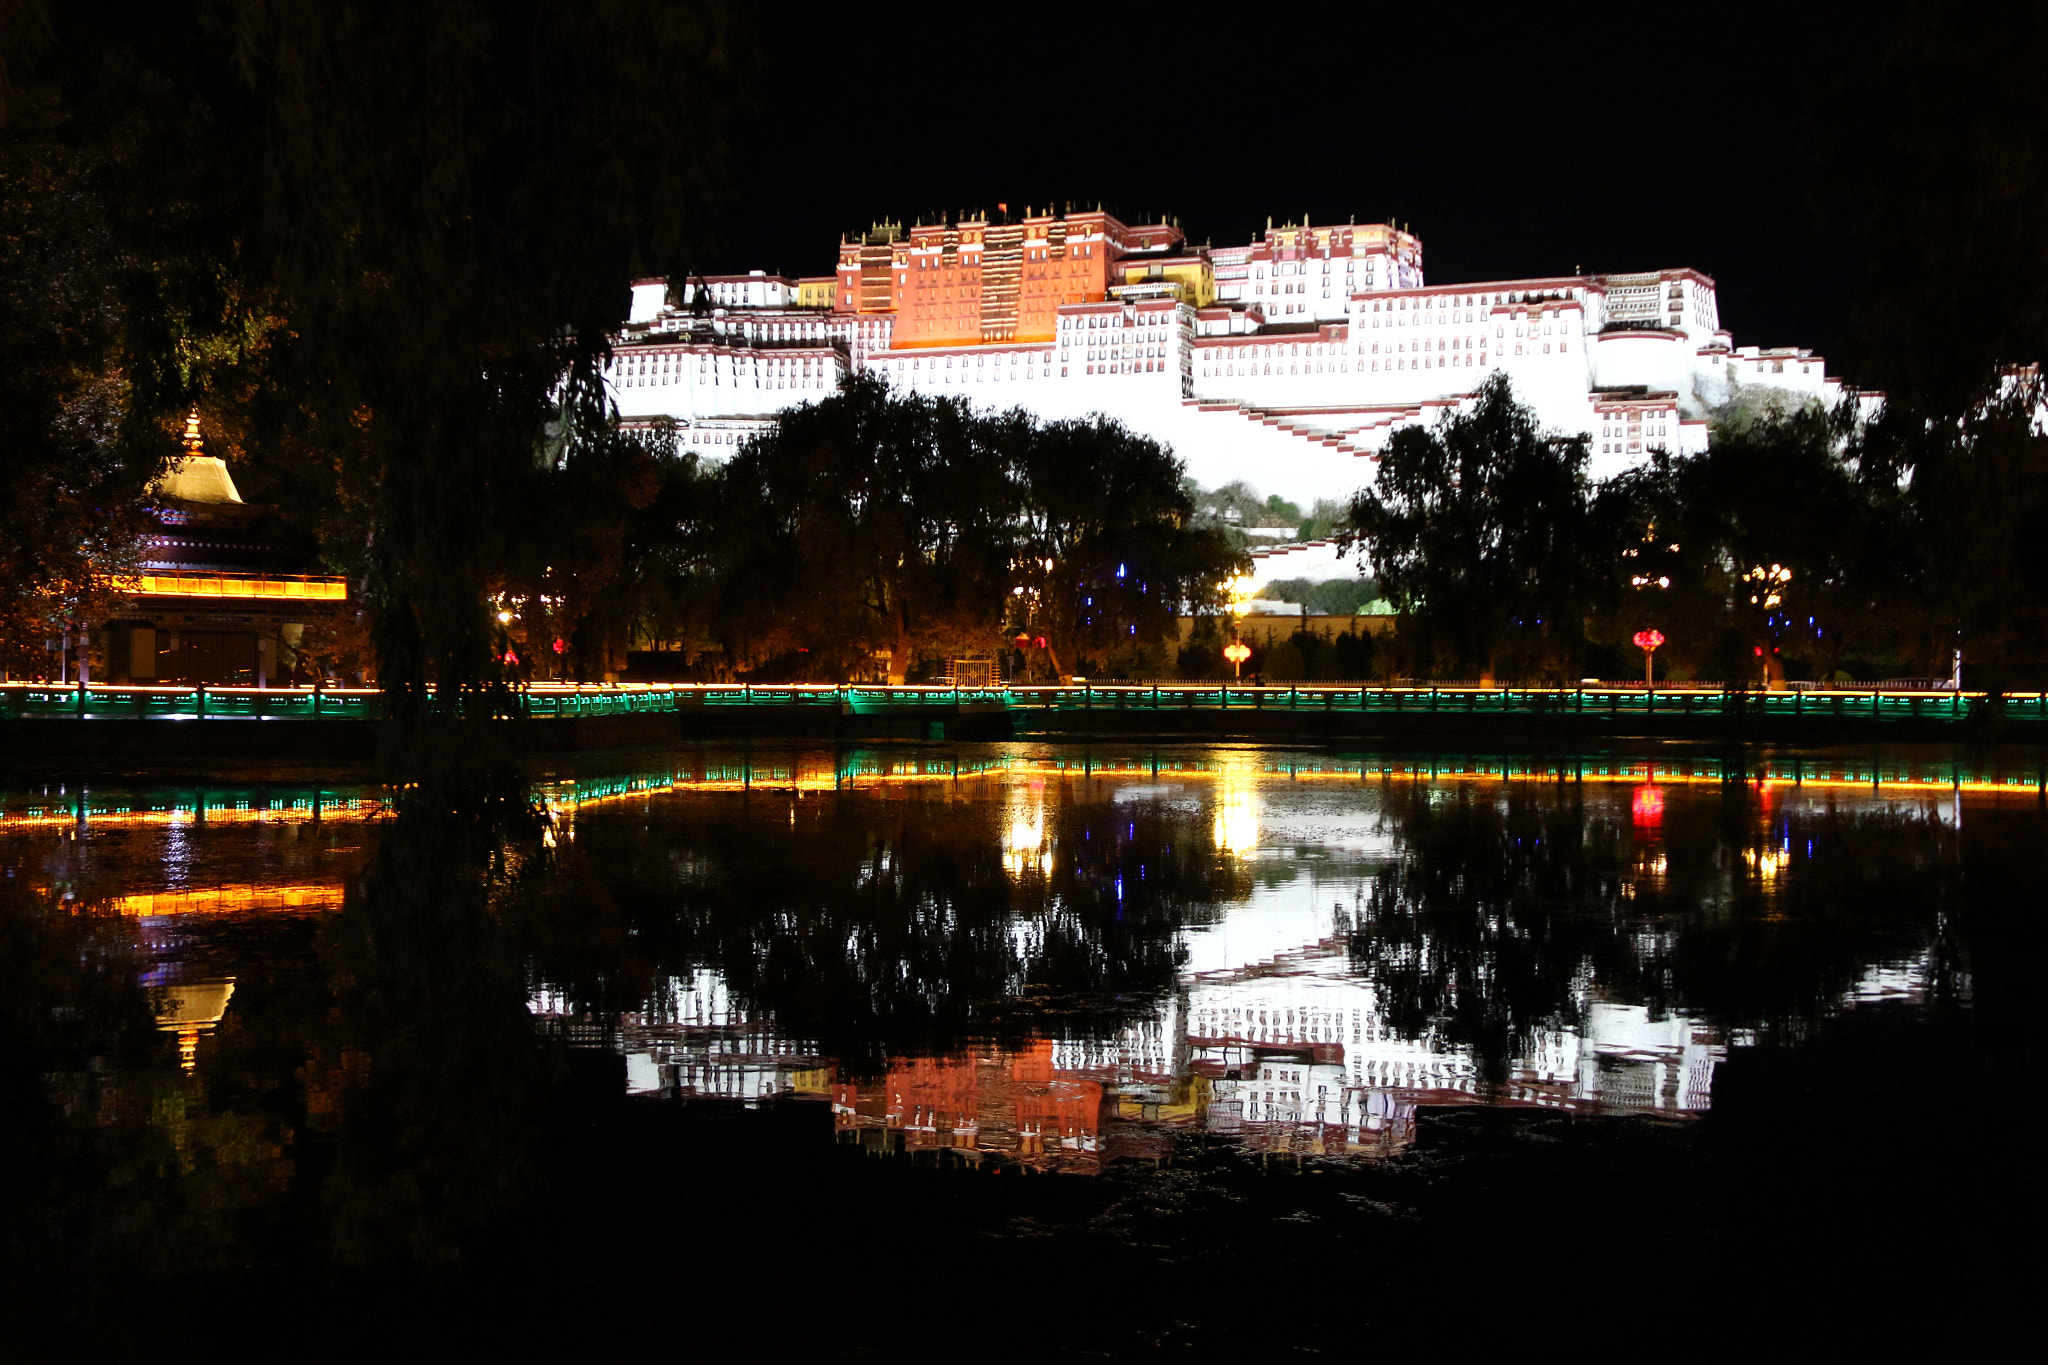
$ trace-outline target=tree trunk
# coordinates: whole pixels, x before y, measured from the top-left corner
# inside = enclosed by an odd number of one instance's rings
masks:
[[[887,676],[890,686],[902,686],[906,682],[910,651],[907,624],[900,604],[893,613],[895,630]]]
[[[1782,660],[1777,651],[1766,644],[1762,657],[1764,668],[1765,690],[1770,691],[1786,691],[1786,682]]]

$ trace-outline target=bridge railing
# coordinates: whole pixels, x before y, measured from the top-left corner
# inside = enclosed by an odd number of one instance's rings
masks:
[[[324,720],[377,718],[383,714],[382,693],[378,689],[278,688],[167,685],[0,683],[0,719],[34,718],[135,719],[195,719]]]
[[[554,719],[676,712],[696,709],[815,708],[859,714],[998,708],[1024,712],[1232,710],[1416,715],[1637,717],[1683,715],[1784,719],[1833,718],[1879,721],[1959,721],[1988,704],[1985,694],[1944,690],[1804,689],[1773,692],[1681,687],[1492,687],[1425,685],[1243,684],[1202,682],[999,686],[988,688],[859,684],[738,684],[536,685],[516,693],[523,716]],[[383,693],[373,688],[262,688],[214,686],[0,683],[0,718],[329,720],[377,718],[383,714]],[[2048,693],[2004,693],[2001,705],[2012,718],[2048,721]]]
[[[1090,684],[1069,687],[1017,686],[1007,689],[1010,705],[1028,710],[1161,710],[1224,709],[1362,712],[1372,714],[1412,714],[1634,717],[1657,715],[1716,715],[1767,718],[1837,717],[1870,720],[1960,720],[1987,703],[1985,694],[1921,689],[1890,692],[1859,689],[1770,692],[1722,689],[1630,687],[1329,686],[1316,684],[1248,686],[1239,684]],[[2004,693],[2002,702],[2010,716],[2048,720],[2048,693]]]

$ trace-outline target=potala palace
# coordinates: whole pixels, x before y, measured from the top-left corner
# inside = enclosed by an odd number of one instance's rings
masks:
[[[794,279],[769,274],[637,280],[610,377],[621,415],[633,424],[673,419],[684,447],[720,459],[786,408],[825,396],[849,373],[877,371],[895,386],[1058,419],[1104,413],[1172,445],[1205,487],[1237,480],[1298,500],[1344,496],[1371,478],[1375,454],[1400,425],[1431,422],[1497,370],[1552,430],[1591,437],[1596,477],[1614,473],[1657,449],[1702,449],[1710,410],[1739,396],[1835,402],[1845,390],[1810,350],[1738,346],[1720,324],[1714,280],[1688,268],[1427,286],[1420,239],[1389,224],[1275,225],[1248,246],[1192,246],[1174,223],[1129,226],[1098,210],[874,229],[840,245],[835,276]]]

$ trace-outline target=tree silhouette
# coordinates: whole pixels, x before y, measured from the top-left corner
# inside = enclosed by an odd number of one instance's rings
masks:
[[[1408,617],[1411,638],[1420,650],[1450,668],[1474,668],[1490,683],[1503,660],[1553,675],[1576,676],[1583,620],[1601,572],[1600,548],[1594,535],[1585,439],[1545,436],[1531,409],[1517,401],[1504,374],[1485,380],[1472,407],[1446,413],[1432,428],[1404,427],[1389,440],[1374,484],[1353,496],[1345,542],[1359,546],[1385,596]]]

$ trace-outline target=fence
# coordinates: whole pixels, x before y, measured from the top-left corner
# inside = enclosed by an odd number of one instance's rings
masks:
[[[1688,686],[1521,687],[1342,685],[1318,684],[1247,686],[1226,683],[1084,684],[1073,685],[965,687],[802,684],[641,684],[622,686],[537,686],[513,693],[522,716],[549,719],[745,708],[785,708],[859,714],[951,713],[959,710],[1029,712],[1120,711],[1180,712],[1237,710],[1366,714],[1561,717],[1727,716],[1749,718],[1839,718],[1872,721],[1960,721],[1988,706],[1987,695],[1943,689],[1804,689],[1770,692]],[[0,720],[29,718],[311,721],[376,719],[383,715],[382,692],[372,689],[13,684],[0,684]],[[2005,693],[2000,701],[2009,719],[2048,721],[2048,693]]]
[[[68,685],[0,683],[0,719],[43,718],[203,720],[356,720],[380,718],[383,714],[382,693],[374,689],[281,688],[78,684]]]

